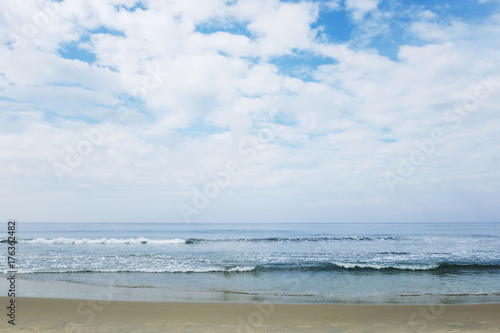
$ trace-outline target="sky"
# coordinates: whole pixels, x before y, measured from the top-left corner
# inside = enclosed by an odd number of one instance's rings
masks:
[[[427,0],[415,1],[371,0],[289,1],[269,0],[97,0],[27,1],[2,1],[0,5],[0,220],[16,219],[33,222],[180,222],[192,223],[291,222],[499,222],[500,213],[500,0]]]

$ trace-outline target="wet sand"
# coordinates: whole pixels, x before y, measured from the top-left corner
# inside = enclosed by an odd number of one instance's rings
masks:
[[[0,332],[246,332],[414,332],[500,332],[500,304],[458,305],[377,305],[301,304],[246,303],[156,302],[106,301],[42,298],[16,298],[15,326],[7,323],[9,299],[3,296],[0,300],[4,313],[0,328]]]

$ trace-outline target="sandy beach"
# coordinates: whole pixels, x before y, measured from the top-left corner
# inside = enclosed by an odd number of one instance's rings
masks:
[[[8,315],[0,324],[0,331],[5,332],[484,332],[500,332],[500,304],[466,305],[353,305],[285,304],[255,303],[210,303],[102,301],[40,298],[16,298],[16,326],[7,323]],[[1,301],[3,310],[8,305],[9,299],[2,296]]]

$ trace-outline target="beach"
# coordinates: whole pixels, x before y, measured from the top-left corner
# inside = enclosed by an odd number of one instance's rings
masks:
[[[231,226],[220,224],[195,225],[111,224],[96,226],[92,224],[25,224],[16,244],[15,280],[6,270],[0,273],[0,290],[15,290],[15,309],[9,309],[11,299],[1,298],[4,319],[0,322],[0,332],[243,332],[493,332],[500,332],[500,260],[499,256],[500,224],[432,224],[377,224],[352,226],[344,224],[245,225]],[[15,314],[15,326],[8,323]]]
[[[500,304],[452,305],[375,305],[297,304],[246,303],[146,302],[118,301],[99,301],[64,299],[34,298],[17,298],[16,323],[15,327],[7,323],[5,319],[0,324],[0,331],[5,332],[242,332],[441,332],[498,332],[500,328]],[[9,298],[1,297],[2,309],[8,304]]]

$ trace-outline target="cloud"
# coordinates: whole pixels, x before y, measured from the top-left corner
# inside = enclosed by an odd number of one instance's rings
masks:
[[[341,0],[329,0],[331,1],[326,1],[322,3],[327,10],[332,11],[337,10],[341,8]]]
[[[241,169],[211,203],[195,217],[195,222],[266,221],[374,221],[474,219],[474,210],[466,198],[482,197],[483,221],[499,218],[493,199],[498,196],[498,149],[496,107],[500,101],[499,43],[500,21],[495,13],[481,20],[453,17],[444,22],[432,8],[405,8],[406,14],[391,13],[379,1],[345,1],[343,8],[337,1],[326,3],[265,1],[207,2],[149,1],[140,6],[133,1],[96,1],[28,2],[22,6],[13,1],[2,4],[2,12],[9,14],[0,26],[0,112],[0,184],[5,190],[0,196],[0,210],[24,220],[49,221],[131,221],[182,222],[179,203],[191,204],[194,194],[213,180],[213,174],[225,170],[228,162],[237,161]],[[446,128],[448,139],[392,193],[384,177],[385,171],[397,172],[401,158],[407,158],[417,148],[416,141],[428,139],[436,127]],[[472,112],[460,108],[471,104],[480,83],[487,79],[493,92]],[[384,33],[370,34],[366,44],[355,40],[357,28],[372,24],[375,19]],[[331,10],[350,21],[346,28],[330,18]],[[347,41],[333,34],[349,28]],[[394,45],[394,57],[387,57],[386,44]],[[73,58],[65,57],[64,48],[73,47]],[[61,182],[54,171],[54,162],[58,162]],[[88,61],[84,54],[92,54],[96,60]],[[443,213],[442,204],[449,208],[449,213]]]
[[[351,11],[354,19],[357,20],[362,20],[365,15],[365,14],[370,12],[376,9],[379,3],[379,0],[346,0],[345,2],[345,6],[347,10]]]
[[[469,35],[468,27],[465,23],[456,21],[449,23],[451,24],[445,25],[439,24],[435,22],[425,22],[417,22],[413,23],[411,27],[411,31],[420,38],[431,41],[444,41],[463,38]]]

